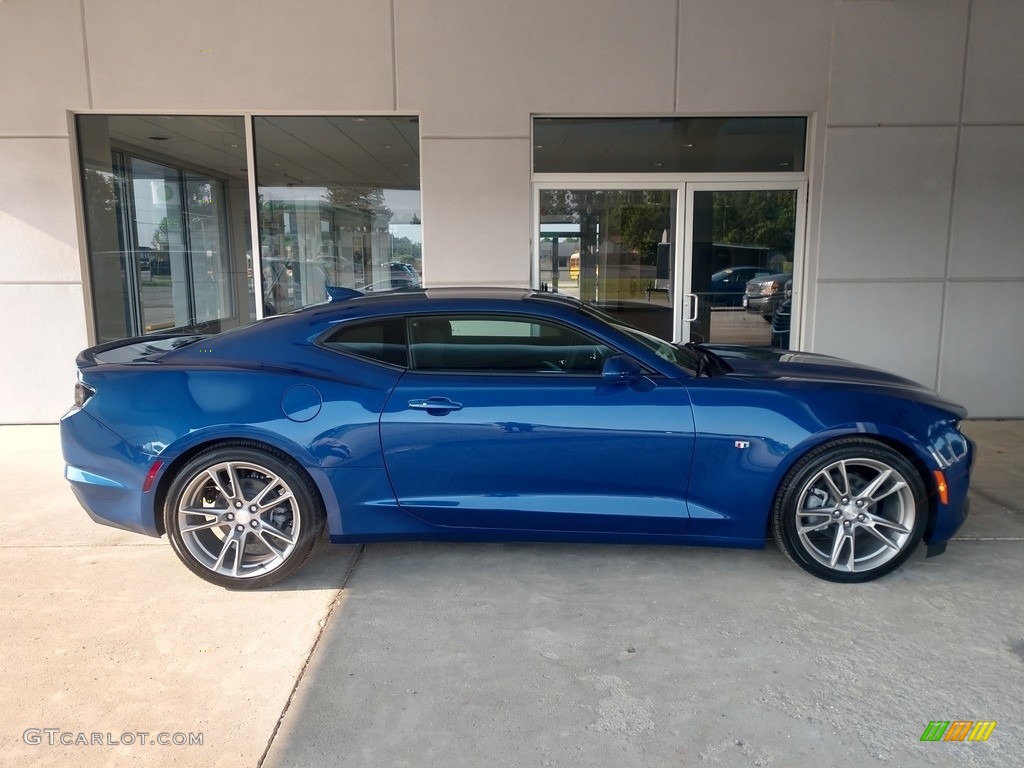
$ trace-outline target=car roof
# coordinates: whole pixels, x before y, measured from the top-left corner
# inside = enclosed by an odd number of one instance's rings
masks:
[[[331,302],[331,305],[362,306],[396,305],[453,301],[521,301],[530,299],[556,302],[569,306],[578,304],[580,300],[565,295],[525,288],[497,287],[449,287],[411,288],[355,296],[340,302]]]
[[[584,303],[572,296],[525,288],[493,287],[445,287],[435,288],[407,287],[385,292],[375,292],[308,306],[283,315],[267,318],[285,324],[303,325],[348,318],[426,312],[479,311],[511,311],[518,304],[522,310],[525,303],[572,311],[579,310]]]
[[[528,305],[538,314],[555,317],[577,312],[585,306],[580,300],[570,296],[523,288],[483,287],[453,287],[449,288],[405,288],[389,292],[359,295],[305,307],[288,313],[268,317],[261,321],[225,331],[210,338],[209,344],[215,344],[219,355],[226,359],[251,357],[251,340],[259,337],[261,344],[287,344],[302,340],[311,340],[325,332],[336,322],[392,315],[408,315],[422,312],[437,313],[469,312],[476,313],[513,313],[526,310]],[[194,346],[185,346],[167,353],[166,360],[188,361],[200,355]]]

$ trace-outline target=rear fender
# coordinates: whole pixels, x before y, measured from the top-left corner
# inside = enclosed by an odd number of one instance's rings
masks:
[[[338,515],[337,500],[324,469],[304,446],[279,434],[247,425],[232,425],[207,428],[190,433],[170,446],[158,456],[153,457],[153,461],[164,460],[163,464],[155,477],[154,492],[151,496],[152,508],[145,511],[152,514],[160,533],[164,534],[163,510],[168,490],[178,472],[195,456],[208,448],[226,443],[244,442],[255,448],[266,450],[294,460],[305,473],[312,479],[318,490],[329,518]]]

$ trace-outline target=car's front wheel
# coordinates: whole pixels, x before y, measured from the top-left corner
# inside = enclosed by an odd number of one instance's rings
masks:
[[[908,559],[921,540],[927,517],[927,498],[921,475],[904,456],[884,444],[869,439],[842,439],[823,445],[802,458],[788,473],[776,498],[772,518],[776,541],[785,554],[808,572],[825,579],[838,582],[864,582],[889,573]]]
[[[191,571],[206,580],[221,586],[239,589],[255,589],[276,583],[298,569],[308,557],[324,525],[323,507],[314,484],[291,459],[245,443],[217,445],[196,455],[175,475],[168,492],[164,509],[165,527],[174,551]]]

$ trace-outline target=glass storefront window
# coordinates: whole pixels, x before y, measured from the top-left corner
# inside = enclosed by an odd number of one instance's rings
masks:
[[[137,335],[192,329],[215,331],[252,321],[256,314],[250,265],[249,210],[244,120],[240,117],[158,115],[138,116],[81,115],[77,117],[92,295],[99,342]]]
[[[800,172],[804,171],[807,121],[806,117],[755,117],[553,118],[537,117],[533,121],[534,173],[763,173]]]
[[[258,314],[275,314],[326,300],[329,285],[374,292],[421,285],[422,253],[418,119],[414,117],[263,116],[251,118],[256,168],[249,168],[245,116],[79,115],[76,119],[92,298],[98,341],[192,329],[214,332],[254,320]],[[249,184],[254,173],[258,192],[255,204],[250,205]],[[253,214],[259,239],[258,248],[252,245]],[[257,298],[255,286],[261,281],[263,294]]]
[[[330,285],[372,292],[420,286],[422,274],[418,120],[414,117],[279,116],[254,118],[258,219],[264,315],[276,314],[325,300]]]

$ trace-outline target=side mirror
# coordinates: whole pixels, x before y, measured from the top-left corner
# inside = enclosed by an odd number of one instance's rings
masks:
[[[639,378],[642,374],[642,369],[638,363],[630,357],[623,355],[614,355],[606,360],[603,365],[602,372],[602,379],[606,382],[632,382]]]

